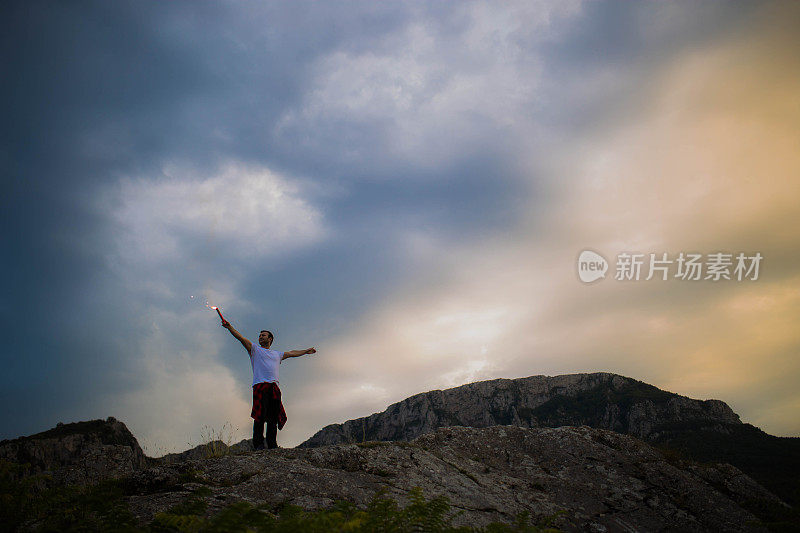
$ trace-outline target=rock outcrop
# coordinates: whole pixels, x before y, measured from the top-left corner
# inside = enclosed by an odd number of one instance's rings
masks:
[[[566,425],[586,425],[629,434],[645,440],[655,441],[684,431],[708,428],[724,432],[732,425],[742,425],[739,416],[720,400],[695,400],[662,390],[637,380],[610,373],[593,373],[552,376],[537,376],[515,379],[499,379],[473,383],[445,390],[437,390],[415,395],[390,406],[382,413],[327,426],[299,446],[306,447],[373,440],[410,440],[441,427],[457,426],[482,427],[511,424],[522,427],[556,427]]]
[[[57,483],[70,484],[83,484],[109,478],[118,477],[146,467],[149,463],[136,439],[124,424],[110,416],[107,420],[97,420],[66,424],[59,424],[54,428],[38,434],[0,442],[0,460],[27,466],[29,474],[48,473]]]
[[[492,522],[509,522],[524,510],[537,518],[562,513],[555,524],[564,531],[762,531],[757,518],[744,507],[753,502],[784,505],[773,495],[731,465],[707,465],[667,460],[659,451],[631,436],[589,427],[532,428],[497,426],[483,429],[460,427],[442,428],[409,442],[372,442],[301,449],[279,449],[167,464],[136,472],[128,478],[133,493],[128,504],[141,523],[147,523],[155,514],[179,503],[200,486],[211,489],[204,497],[209,516],[239,500],[276,507],[289,503],[308,509],[328,508],[337,500],[347,500],[363,508],[380,488],[402,504],[410,489],[420,486],[427,497],[446,495],[455,511],[462,512],[453,522],[458,525],[482,526]]]
[[[697,461],[730,463],[745,472],[791,505],[800,505],[800,438],[775,437],[741,421],[728,405],[718,400],[696,400],[665,391],[633,379],[610,373],[592,373],[555,376],[537,376],[515,379],[500,379],[469,384],[446,390],[438,390],[415,395],[388,407],[384,412],[325,427],[299,446],[306,447],[376,440],[407,441],[439,428],[452,426],[489,427],[495,425],[515,425],[521,427],[589,426],[629,434]]]

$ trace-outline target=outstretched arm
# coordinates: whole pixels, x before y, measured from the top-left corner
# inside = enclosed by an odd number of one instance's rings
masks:
[[[308,354],[313,354],[317,352],[314,347],[304,350],[299,350],[287,351],[283,353],[281,360],[288,358],[302,356]]]
[[[252,347],[252,342],[247,339],[240,334],[228,321],[223,319],[222,323],[222,327],[228,329],[233,336],[240,341],[250,355]]]

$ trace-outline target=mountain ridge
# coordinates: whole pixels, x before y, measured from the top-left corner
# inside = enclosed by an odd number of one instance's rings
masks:
[[[326,426],[297,447],[302,448],[367,441],[407,441],[442,427],[460,426],[481,428],[502,425],[534,427],[587,426],[632,435],[658,447],[663,447],[697,461],[730,463],[750,475],[792,505],[800,505],[800,438],[780,437],[769,435],[753,425],[745,423],[724,401],[715,399],[699,400],[669,392],[635,379],[608,372],[595,372],[552,376],[536,375],[523,378],[485,380],[447,389],[419,393],[392,404],[382,412]]]
[[[620,396],[634,396],[642,401],[627,402],[633,404],[656,400],[661,404],[672,400],[671,409],[712,422],[742,424],[741,419],[725,402],[717,399],[698,400],[662,390],[644,382],[609,372],[594,372],[551,376],[537,375],[520,378],[500,378],[470,383],[446,389],[437,389],[412,395],[387,407],[384,411],[326,426],[298,446],[311,447],[322,444],[364,440],[408,440],[436,427],[455,425],[474,427],[509,424],[530,427],[549,425],[538,423],[537,415],[546,417],[550,411],[558,411],[559,406],[552,401],[559,396],[575,396],[605,383]],[[635,411],[631,420],[630,413],[608,413],[608,429],[646,438],[652,433],[652,425],[647,417],[659,414],[654,412],[642,413]],[[465,405],[465,400],[474,399],[468,394],[476,394],[478,398],[489,401],[475,406]],[[421,402],[431,405],[432,413],[421,410]],[[382,419],[389,418],[389,428],[378,426]],[[565,424],[563,420],[558,420],[558,425],[582,425],[578,424]],[[614,414],[627,414],[624,420]],[[423,421],[413,415],[423,415]],[[631,421],[635,427],[629,429]]]

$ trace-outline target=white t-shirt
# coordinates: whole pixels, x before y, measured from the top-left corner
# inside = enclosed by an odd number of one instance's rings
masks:
[[[250,354],[251,364],[253,371],[253,385],[264,382],[273,382],[278,383],[279,367],[282,358],[283,352],[267,349],[253,343]]]

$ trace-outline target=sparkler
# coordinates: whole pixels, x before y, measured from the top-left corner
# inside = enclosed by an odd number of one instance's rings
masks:
[[[220,317],[223,322],[226,322],[226,320],[222,314],[217,306],[210,306],[207,301],[205,306],[216,311]]]

